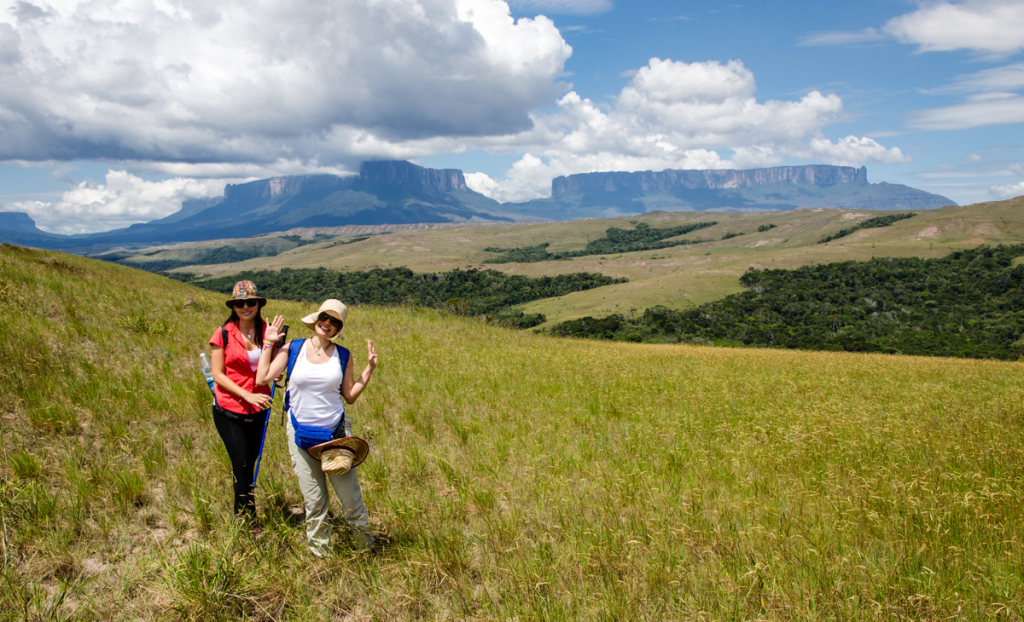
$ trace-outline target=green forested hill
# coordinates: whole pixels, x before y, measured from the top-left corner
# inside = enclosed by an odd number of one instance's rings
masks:
[[[614,315],[598,319],[589,317],[562,323],[551,329],[555,334],[638,341],[707,342],[728,345],[756,345],[777,347],[1009,359],[1018,359],[1024,352],[1024,265],[1013,266],[1013,259],[1024,255],[1024,245],[973,248],[939,259],[889,258],[808,266],[794,270],[749,270],[740,280],[749,290],[690,310],[673,310],[655,306],[636,318]]]

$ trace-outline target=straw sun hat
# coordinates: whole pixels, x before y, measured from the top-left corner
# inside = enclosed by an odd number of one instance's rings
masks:
[[[315,459],[320,460],[323,472],[329,475],[340,475],[348,472],[351,468],[359,465],[365,460],[369,452],[368,444],[363,439],[356,437],[346,437],[335,439],[315,446],[309,449],[308,453]]]
[[[347,318],[348,310],[346,306],[338,300],[334,299],[328,299],[322,303],[318,311],[304,317],[301,321],[311,329],[314,329],[317,319],[321,313],[326,313],[332,317],[342,322],[343,325],[342,330],[344,329],[344,324]],[[344,339],[340,332],[333,338],[341,341]]]

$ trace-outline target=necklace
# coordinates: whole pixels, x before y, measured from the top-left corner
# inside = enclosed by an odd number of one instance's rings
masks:
[[[243,344],[247,340],[251,344],[255,344],[254,340],[255,326],[249,332],[245,332],[239,323],[238,328],[239,332],[243,339]]]
[[[322,355],[326,355],[326,349],[330,347],[330,343],[329,340],[327,345],[323,347],[319,347],[314,339],[311,339],[311,343],[315,351]]]

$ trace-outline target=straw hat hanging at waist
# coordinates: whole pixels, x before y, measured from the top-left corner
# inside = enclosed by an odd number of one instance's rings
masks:
[[[312,447],[307,451],[313,459],[321,460],[323,472],[329,475],[341,475],[362,463],[368,455],[369,451],[368,443],[359,437],[345,437],[336,439]]]

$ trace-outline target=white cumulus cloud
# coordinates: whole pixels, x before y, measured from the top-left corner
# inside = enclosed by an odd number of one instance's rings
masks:
[[[966,0],[962,2],[923,2],[918,10],[892,19],[883,27],[883,31],[893,36],[901,42],[918,45],[921,51],[949,51],[966,49],[988,54],[1003,55],[1014,53],[1024,49],[1024,4],[1019,0]]]
[[[887,148],[870,138],[848,136],[834,143],[823,135],[823,128],[840,118],[843,104],[839,96],[812,91],[796,101],[756,100],[754,74],[739,61],[691,63],[653,58],[640,69],[610,105],[600,105],[571,91],[560,99],[555,111],[534,115],[534,129],[506,139],[503,146],[528,151],[499,182],[479,174],[467,181],[477,190],[502,201],[517,201],[549,196],[551,178],[582,172],[725,168],[747,168],[778,165],[788,158],[847,165],[860,165],[867,161],[896,163],[908,161],[898,148]]]
[[[292,158],[316,165],[359,162],[375,146],[441,136],[481,136],[521,131],[530,128],[530,111],[551,101],[566,90],[558,81],[571,50],[547,17],[514,20],[501,0],[342,0],[324,3],[317,0],[218,1],[179,0],[0,0],[0,159],[96,159],[195,162],[269,162]]]

